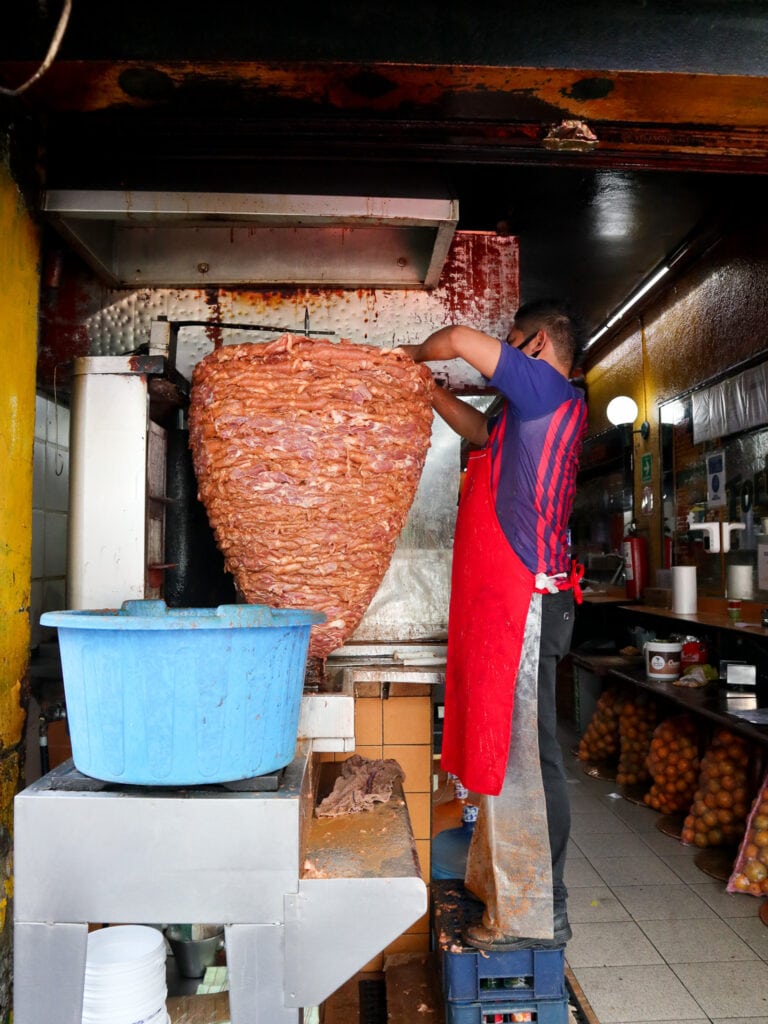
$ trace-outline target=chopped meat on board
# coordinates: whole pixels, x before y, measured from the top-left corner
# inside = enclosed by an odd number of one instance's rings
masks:
[[[195,367],[189,415],[191,447],[200,495],[226,564],[246,602],[325,611],[327,622],[312,627],[309,656],[324,659],[353,633],[381,582],[414,498],[431,438],[433,382],[429,371],[401,353],[344,341],[336,343],[286,335],[271,343],[223,346],[208,355]]]

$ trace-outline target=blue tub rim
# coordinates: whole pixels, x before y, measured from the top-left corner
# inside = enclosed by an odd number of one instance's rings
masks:
[[[40,625],[61,628],[120,630],[149,630],[281,628],[305,627],[325,622],[328,616],[323,612],[309,609],[279,608],[267,605],[243,604],[224,605],[208,608],[182,608],[168,607],[164,600],[125,600],[119,608],[47,611],[40,617]]]

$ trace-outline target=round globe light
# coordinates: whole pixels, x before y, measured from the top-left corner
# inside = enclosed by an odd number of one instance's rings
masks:
[[[638,415],[638,407],[635,401],[631,398],[627,396],[617,396],[609,402],[606,411],[608,420],[614,425],[630,424],[634,423]]]

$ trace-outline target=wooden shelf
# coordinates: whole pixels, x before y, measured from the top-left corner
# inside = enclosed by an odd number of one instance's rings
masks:
[[[737,704],[742,698],[728,698],[724,690],[715,681],[702,688],[696,688],[675,686],[673,682],[657,680],[648,678],[643,667],[628,668],[610,667],[609,674],[628,683],[671,701],[693,714],[708,718],[740,734],[768,745],[768,726],[756,725],[729,712],[729,702],[732,709],[741,710]]]
[[[724,629],[738,633],[755,635],[768,639],[768,629],[761,626],[759,618],[759,606],[748,602],[743,613],[750,616],[749,620],[734,621],[724,612],[701,611],[691,615],[681,615],[669,609],[645,605],[632,605],[624,604],[620,605],[621,610],[684,622],[711,628]],[[752,608],[758,609],[753,613]],[[752,619],[756,614],[757,620]]]

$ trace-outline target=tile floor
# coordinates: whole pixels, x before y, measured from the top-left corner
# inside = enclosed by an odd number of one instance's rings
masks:
[[[727,894],[723,883],[703,874],[693,862],[697,851],[658,831],[658,813],[617,796],[617,783],[588,777],[570,752],[566,756],[572,805],[572,832],[566,874],[573,937],[566,949],[567,962],[601,1024],[708,1024],[768,1024],[768,929],[757,916],[761,901],[751,896]]]

